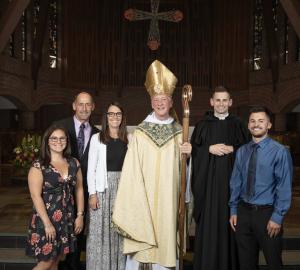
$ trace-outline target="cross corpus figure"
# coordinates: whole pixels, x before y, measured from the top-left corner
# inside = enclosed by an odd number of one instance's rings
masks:
[[[160,35],[159,31],[158,22],[160,19],[161,21],[180,22],[183,18],[183,13],[179,10],[175,10],[163,12],[158,12],[159,8],[159,4],[160,0],[151,0],[151,12],[144,11],[135,9],[128,9],[124,12],[124,16],[127,20],[131,21],[146,20],[151,20],[150,25],[148,36],[148,40],[147,45],[152,50],[157,50],[160,45]]]

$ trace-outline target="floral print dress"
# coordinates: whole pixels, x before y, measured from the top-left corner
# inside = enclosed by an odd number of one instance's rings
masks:
[[[69,163],[68,174],[67,178],[62,178],[59,172],[51,164],[47,167],[42,166],[38,160],[34,162],[32,166],[41,170],[42,171],[43,179],[42,197],[44,201],[48,215],[56,231],[56,239],[52,242],[47,241],[43,223],[34,207],[30,221],[26,246],[26,255],[34,257],[39,261],[45,261],[53,259],[62,254],[67,254],[74,251],[76,246],[76,237],[74,234],[74,198],[73,196],[76,183],[76,175],[79,168],[75,159],[71,158],[68,162]]]

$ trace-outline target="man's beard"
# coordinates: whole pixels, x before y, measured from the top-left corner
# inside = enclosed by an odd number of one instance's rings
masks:
[[[261,138],[265,136],[265,134],[266,136],[268,132],[264,132],[264,133],[255,134],[251,133],[251,135],[255,138]]]

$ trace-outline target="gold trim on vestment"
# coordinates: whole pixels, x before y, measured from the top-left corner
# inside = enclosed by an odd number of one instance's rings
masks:
[[[146,135],[159,147],[163,147],[169,141],[175,137],[180,133],[182,133],[182,127],[176,122],[174,122],[170,124],[157,124],[143,121],[140,125],[138,125],[137,129]]]

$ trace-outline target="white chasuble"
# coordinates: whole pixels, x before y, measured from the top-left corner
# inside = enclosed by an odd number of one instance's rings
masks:
[[[125,237],[123,253],[132,255],[133,259],[143,263],[151,263],[158,264],[165,267],[175,267],[177,255],[177,233],[178,225],[177,221],[179,196],[180,172],[180,159],[179,144],[182,140],[182,130],[180,125],[174,121],[170,124],[158,124],[144,121],[137,127],[129,144],[128,149],[124,162],[113,213],[113,223]]]

